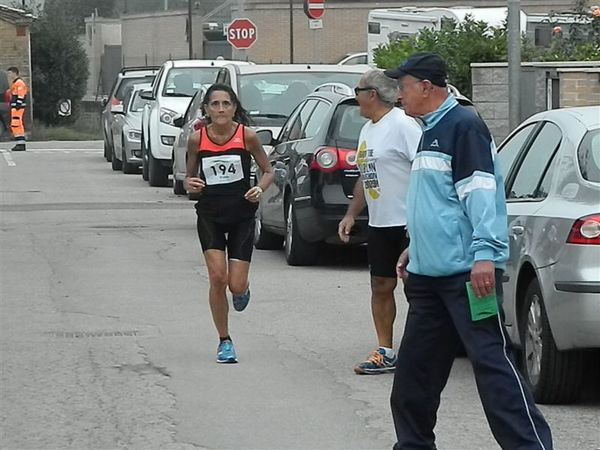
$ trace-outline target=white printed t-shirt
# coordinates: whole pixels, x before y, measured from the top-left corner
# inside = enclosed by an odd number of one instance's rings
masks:
[[[404,111],[395,107],[376,122],[368,121],[363,127],[360,134],[356,161],[361,174],[369,216],[369,226],[376,227],[406,226],[406,199],[412,162],[415,157],[422,133],[421,128],[414,119],[406,115]]]

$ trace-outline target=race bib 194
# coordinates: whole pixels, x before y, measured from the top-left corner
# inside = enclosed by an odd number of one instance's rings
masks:
[[[240,155],[222,155],[220,156],[214,156],[203,158],[202,163],[204,177],[207,185],[215,185],[232,183],[243,179],[243,170]]]

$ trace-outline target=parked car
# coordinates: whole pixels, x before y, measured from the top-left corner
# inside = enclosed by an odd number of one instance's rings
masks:
[[[172,152],[174,143],[179,130],[173,124],[174,119],[184,114],[195,92],[214,83],[219,68],[225,64],[232,63],[225,60],[178,60],[165,62],[158,73],[150,91],[145,91],[140,95],[149,102],[144,108],[142,116],[142,177],[152,186],[167,186],[169,175],[172,169]],[[236,64],[251,64],[244,62],[236,62]]]
[[[353,93],[348,86],[344,92],[328,87],[318,89],[303,99],[285,123],[268,158],[276,174],[273,184],[263,193],[256,218],[256,231],[255,246],[259,249],[277,249],[284,245],[286,259],[289,265],[310,265],[316,263],[321,243],[342,244],[337,235],[338,223],[344,215],[351,200],[354,186],[360,174],[356,164],[356,153],[360,131],[367,119],[362,117]],[[368,217],[364,213],[358,216],[350,244],[360,244],[366,242]]]
[[[140,97],[140,92],[151,88],[151,84],[145,83],[133,85],[129,87],[122,104],[113,106],[112,111],[114,117],[111,128],[113,146],[111,162],[112,161],[112,170],[122,170],[124,173],[129,174],[137,172],[141,166],[141,118],[143,107],[148,102]]]
[[[124,98],[128,88],[135,84],[144,83],[152,83],[152,82],[159,67],[126,67],[121,69],[116,77],[110,92],[108,99],[104,101],[104,108],[102,114],[102,123],[104,143],[104,156],[110,163],[113,152],[113,144],[111,130],[112,123],[114,116],[112,113],[112,108],[122,104]]]
[[[204,88],[196,92],[189,105],[184,116],[174,119],[174,125],[181,128],[178,136],[175,141],[173,148],[173,160],[172,164],[173,182],[173,190],[175,195],[185,195],[186,191],[183,183],[186,175],[187,149],[187,144],[190,134],[196,131],[205,124],[201,110],[201,104],[206,90]]]
[[[361,65],[368,64],[368,52],[357,52],[355,53],[349,53],[344,56],[337,64],[342,65]]]
[[[338,82],[354,87],[360,78],[371,67],[365,65],[345,66],[336,65],[276,64],[266,64],[246,66],[238,66],[229,64],[224,66],[218,73],[217,82],[230,85],[239,97],[242,104],[248,112],[253,123],[257,130],[270,129],[275,137],[291,113],[302,100],[317,87],[327,82]]]
[[[510,280],[504,285],[504,305],[506,325],[512,341],[522,349],[521,362],[524,376],[530,384],[536,401],[542,403],[561,403],[574,401],[579,394],[586,365],[584,349],[600,349],[600,106],[552,110],[536,114],[522,123],[499,147],[498,158],[505,180],[508,216],[510,257],[506,273]]]

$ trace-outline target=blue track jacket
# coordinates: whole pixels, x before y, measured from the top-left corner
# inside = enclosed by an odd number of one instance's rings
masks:
[[[408,272],[416,274],[438,277],[470,272],[475,261],[484,260],[494,261],[497,269],[504,269],[508,254],[507,218],[503,180],[496,159],[496,148],[487,126],[474,112],[460,105],[451,94],[440,108],[422,118],[424,134],[412,167],[407,202],[407,224],[410,237]]]

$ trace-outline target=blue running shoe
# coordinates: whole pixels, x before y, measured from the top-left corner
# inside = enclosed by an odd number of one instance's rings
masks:
[[[235,349],[231,340],[225,340],[219,343],[217,354],[217,363],[237,363],[237,359]]]
[[[355,373],[360,374],[376,374],[393,372],[395,369],[397,359],[396,355],[392,358],[387,357],[384,348],[378,348],[363,362],[354,368]]]
[[[233,295],[232,298],[234,309],[239,312],[243,311],[247,306],[250,300],[250,292],[249,285],[245,292],[239,295]]]

